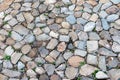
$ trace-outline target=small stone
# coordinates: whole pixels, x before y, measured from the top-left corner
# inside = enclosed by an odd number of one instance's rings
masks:
[[[54,50],[52,51],[51,51],[49,55],[55,59],[58,57],[59,53],[58,51]]]
[[[87,41],[87,50],[89,53],[96,52],[98,48],[98,41]],[[91,48],[91,46],[92,46],[92,47]]]
[[[116,42],[120,44],[120,36],[112,36],[112,39]]]
[[[46,34],[43,34],[36,36],[36,39],[39,41],[43,41],[51,39],[51,37]]]
[[[30,43],[34,42],[35,38],[36,37],[32,34],[28,34],[24,39],[24,40],[26,43]]]
[[[119,19],[114,22],[118,25],[120,25],[120,19]]]
[[[93,8],[93,12],[98,12],[102,5],[100,2],[98,5],[97,5]],[[100,0],[100,1],[101,1],[102,0]]]
[[[94,29],[95,25],[95,23],[93,22],[88,22],[84,27],[84,31],[87,32],[92,31]]]
[[[99,79],[105,79],[109,78],[108,75],[107,76],[104,72],[100,71],[96,73],[96,78]]]
[[[13,30],[11,36],[14,40],[19,41],[20,41],[24,38],[23,37],[19,35],[19,34],[14,31]]]
[[[22,62],[18,62],[17,66],[18,70],[20,70],[24,68],[25,66]]]
[[[27,54],[31,49],[31,46],[29,45],[24,45],[21,50],[23,54]]]
[[[55,67],[54,65],[50,64],[45,64],[44,67],[48,75],[52,75],[54,73]]]
[[[8,24],[12,26],[16,25],[18,22],[15,18],[12,18],[9,22],[8,20]]]
[[[91,15],[88,13],[86,12],[82,14],[82,18],[86,19],[86,20],[90,18]]]
[[[26,72],[27,76],[31,77],[35,77],[36,75],[36,74],[32,69],[28,69]]]
[[[49,62],[50,63],[54,63],[55,61],[51,56],[47,56],[46,58],[45,56],[45,60]]]
[[[101,19],[103,28],[104,30],[108,30],[110,27],[108,23],[105,19]]]
[[[108,31],[102,30],[99,34],[99,36],[103,39],[111,40],[111,39],[110,35]]]
[[[105,9],[111,6],[113,4],[110,2],[103,4],[101,8],[101,10]]]
[[[75,15],[68,15],[70,16],[66,17],[66,21],[67,21],[71,24],[75,24],[76,20],[77,19],[73,16]]]
[[[86,64],[82,66],[79,72],[80,74],[84,76],[88,76],[92,74],[95,70],[98,70],[96,67]]]
[[[120,52],[120,44],[119,44],[115,42],[113,42],[112,49],[114,52]]]
[[[73,53],[69,52],[65,52],[63,55],[63,56],[67,61],[68,59],[69,58],[73,56]]]
[[[9,61],[4,61],[3,63],[3,67],[9,69],[13,68],[13,66],[11,62]]]
[[[59,34],[54,32],[55,31],[51,31],[49,34],[51,37],[58,38]]]
[[[119,10],[120,9],[116,6],[114,5],[106,9],[106,12],[109,14],[114,14],[118,12]]]
[[[0,79],[3,80],[8,80],[8,77],[2,74],[0,74]]]
[[[8,46],[5,50],[4,54],[5,53],[7,55],[13,55],[11,54],[15,51],[14,50],[11,46]]]
[[[22,22],[25,21],[24,17],[22,13],[19,13],[21,14],[16,15],[18,21]]]
[[[78,38],[77,34],[73,31],[69,33],[70,38],[71,36],[72,41],[74,41],[78,39]]]
[[[98,15],[97,14],[93,14],[90,18],[89,20],[92,20],[90,21],[96,22],[98,18]]]
[[[47,7],[47,5],[41,4],[39,7],[39,12],[42,13],[46,11]],[[49,2],[49,1],[48,0],[48,2]],[[43,9],[43,7],[44,7],[44,8]]]
[[[107,19],[108,22],[113,22],[119,18],[119,15],[115,14],[112,14],[108,16]]]
[[[12,15],[7,15],[4,20],[5,21],[10,21],[8,20],[12,19]]]
[[[78,72],[78,69],[73,67],[67,67],[65,71],[65,75],[69,78],[67,79],[74,79],[76,76]]]
[[[38,47],[38,50],[41,56],[44,57],[47,55],[48,55],[49,51],[44,47],[40,47],[39,49]]]
[[[67,46],[65,43],[66,42],[62,42],[57,46],[57,50],[60,52],[66,51],[65,50]]]
[[[70,28],[70,24],[67,22],[62,22],[62,27],[68,29]]]
[[[75,43],[74,41],[74,46],[82,50],[85,50],[86,46],[86,41],[76,41]]]
[[[38,67],[34,70],[39,74],[44,74],[45,72],[45,71],[42,67]]]
[[[91,32],[87,35],[89,35],[89,40],[99,40],[100,39],[99,35],[95,32]]]
[[[88,38],[88,36],[86,32],[80,31],[78,34],[79,40],[81,40],[86,41]]]
[[[78,56],[85,57],[87,54],[87,52],[83,50],[77,49],[76,49],[74,53],[76,55],[80,55]]]
[[[3,69],[2,73],[7,76],[10,77],[18,77],[22,74],[20,72],[7,69]]]
[[[49,49],[53,49],[57,46],[58,42],[57,39],[51,39],[46,48]]]
[[[73,56],[68,59],[68,63],[73,67],[79,67],[81,62],[84,62],[84,58],[77,56]]]
[[[108,75],[109,75],[111,80],[119,80],[120,78],[120,69],[112,69],[108,71]]]
[[[87,62],[88,64],[97,65],[98,63],[97,58],[98,57],[90,54],[88,54],[87,57]]]
[[[53,24],[49,26],[50,29],[56,32],[57,31],[61,28],[61,26],[57,24]]]
[[[100,18],[104,18],[108,16],[108,14],[104,11],[102,9],[102,12],[101,10],[99,14]]]
[[[43,31],[39,28],[35,28],[33,31],[34,34],[37,35],[41,34],[42,32]]]
[[[59,76],[55,74],[51,76],[50,79],[51,80],[61,80]]]
[[[68,29],[60,29],[59,32],[61,34],[66,35],[64,34],[68,35],[69,31]]]
[[[27,22],[28,23],[32,22],[34,18],[31,13],[25,13],[23,14]]]
[[[70,37],[66,35],[60,35],[59,40],[60,41],[69,42]]]
[[[116,4],[120,3],[120,1],[118,0],[110,0],[115,4]]]
[[[44,74],[40,76],[39,80],[49,80],[49,77],[45,74]]]
[[[16,53],[16,52],[12,54],[11,57],[11,62],[14,64],[16,64],[22,55],[22,53]]]

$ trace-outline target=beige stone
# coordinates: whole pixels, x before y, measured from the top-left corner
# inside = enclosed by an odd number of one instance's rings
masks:
[[[98,15],[97,14],[93,14],[90,18],[91,21],[96,22],[98,18]]]
[[[31,49],[31,46],[29,45],[24,45],[21,50],[23,54],[27,54]]]
[[[66,47],[66,46],[65,42],[61,42],[57,47],[57,49],[60,53],[61,52],[65,51]]]

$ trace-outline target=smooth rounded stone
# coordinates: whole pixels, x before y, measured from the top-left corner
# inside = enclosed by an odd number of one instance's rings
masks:
[[[30,43],[34,42],[35,38],[36,37],[32,34],[28,34],[24,39],[24,40],[26,43]]]
[[[81,62],[84,62],[85,61],[84,58],[77,56],[73,56],[68,59],[68,63],[73,67],[79,67]]]
[[[24,45],[21,49],[21,50],[23,54],[27,54],[31,49],[31,46],[29,45]]]
[[[22,55],[22,53],[20,53],[14,52],[11,56],[11,62],[14,64],[16,64]]]
[[[59,76],[55,74],[51,76],[50,79],[51,80],[61,80]]]
[[[16,32],[14,31],[11,32],[11,36],[14,40],[18,41],[20,41],[24,38]]]
[[[73,42],[74,41],[78,39],[77,33],[73,31],[69,33],[69,35]]]
[[[102,71],[106,71],[107,67],[106,69],[106,61],[105,56],[99,56],[98,59],[98,66]]]
[[[78,49],[85,50],[86,48],[86,41],[75,41],[74,44],[74,46],[78,48]]]
[[[108,75],[109,75],[111,80],[119,80],[120,78],[120,69],[112,69],[108,71]]]
[[[22,22],[26,20],[25,19],[22,13],[21,13],[17,15],[16,16],[18,21]]]
[[[67,52],[64,53],[63,56],[67,61],[68,59],[69,58],[73,56],[73,53],[67,51]]]
[[[8,77],[2,74],[0,74],[0,79],[3,80],[8,80]]]
[[[93,22],[88,22],[84,27],[84,31],[87,32],[92,31],[95,27],[95,23]]]
[[[87,63],[93,65],[98,65],[98,60],[97,56],[96,56],[89,54],[87,56]]]
[[[111,40],[111,39],[110,35],[108,31],[103,30],[103,32],[102,30],[99,34],[100,37],[104,39]]]
[[[59,41],[69,42],[70,38],[69,36],[65,35],[60,35],[59,37]]]
[[[114,22],[118,25],[120,25],[120,19],[119,19]]]
[[[86,20],[82,18],[77,18],[77,24],[83,24],[83,25],[87,23],[87,20]]]
[[[45,27],[45,28],[41,30],[45,33],[49,33],[50,31],[51,30],[47,27]]]
[[[117,58],[115,57],[109,57],[107,60],[107,67],[110,69],[118,66],[119,64],[119,62]]]
[[[44,68],[46,71],[48,75],[52,75],[54,73],[55,67],[54,65],[50,64],[44,64]]]
[[[98,41],[87,41],[87,50],[89,53],[96,52],[98,48]],[[92,47],[91,48],[91,46],[92,46]]]
[[[42,32],[43,31],[39,28],[35,28],[33,31],[34,34],[36,35],[40,35]]]
[[[60,28],[59,33],[64,35],[67,34],[68,36],[69,30],[67,29],[61,29]]]
[[[96,73],[96,78],[99,79],[105,79],[109,78],[108,75],[101,71],[100,71]]]
[[[57,38],[58,38],[59,34],[54,32],[55,31],[50,31],[49,35],[52,37]]]
[[[91,75],[95,70],[99,70],[97,68],[88,64],[86,64],[82,66],[79,72],[81,74],[79,75],[87,76]]]
[[[12,15],[7,14],[9,15],[5,16],[4,21],[10,21],[8,20],[12,19]]]
[[[5,50],[4,53],[7,55],[12,55],[13,51],[14,53],[14,48],[13,50],[12,46],[8,46]]]
[[[80,55],[78,56],[85,57],[87,54],[87,52],[83,50],[77,49],[76,49],[74,53],[76,55]]]
[[[45,60],[50,63],[54,63],[55,61],[52,57],[48,55],[49,56],[45,57]]]
[[[2,73],[7,76],[10,77],[18,77],[22,74],[20,72],[7,69],[3,69],[1,73]]]
[[[110,0],[115,4],[116,4],[120,3],[120,1],[118,0]]]
[[[120,52],[120,44],[119,44],[115,42],[113,42],[112,49],[114,52]]]
[[[11,38],[7,38],[6,43],[8,45],[14,45],[15,44],[15,40],[14,40]]]
[[[89,35],[89,40],[99,40],[100,39],[99,35],[95,32],[91,32],[87,35]]]
[[[106,9],[106,12],[109,14],[114,14],[118,12],[119,10],[120,9],[116,6],[114,5]]]
[[[78,18],[81,17],[82,13],[81,11],[76,11],[78,12],[74,12],[74,16]]]
[[[36,35],[36,40],[39,41],[43,41],[51,39],[51,37],[44,33],[42,34],[41,34],[37,36]]]
[[[28,69],[26,72],[26,75],[30,77],[35,77],[36,75],[36,74],[32,69]]]
[[[88,36],[86,32],[80,31],[78,34],[79,40],[81,40],[86,41],[88,38]]]
[[[45,74],[44,74],[40,76],[39,80],[49,80],[49,77]]]
[[[20,61],[17,63],[17,67],[19,71],[20,70],[24,68],[26,66],[21,62]]]
[[[38,67],[34,70],[39,74],[44,74],[45,72],[45,71],[42,67]]]
[[[93,14],[90,18],[89,20],[95,22],[97,21],[98,17],[98,15],[97,14]]]
[[[39,7],[39,12],[42,13],[46,11],[47,7],[47,5],[43,4],[42,3]],[[44,8],[43,9],[43,7],[44,7]]]
[[[57,46],[58,42],[58,40],[56,39],[51,39],[46,48],[49,49],[53,49]]]
[[[117,56],[117,54],[116,54],[111,51],[107,49],[102,47],[103,48],[99,48],[98,53],[105,56]]]
[[[56,50],[52,50],[54,51],[51,51],[49,55],[55,59],[57,58],[60,53]]]
[[[58,44],[60,45],[57,46],[57,50],[60,52],[66,51],[65,50],[67,46],[65,42],[62,42]]]
[[[27,22],[28,23],[32,22],[34,19],[34,18],[31,13],[23,13],[24,16]]]
[[[100,11],[99,16],[102,18],[104,18],[108,16],[108,15],[105,11],[101,10],[103,11]]]
[[[51,0],[47,1],[49,0],[45,0],[45,4],[48,4],[46,5],[51,4],[52,4],[56,2],[56,0]]]
[[[101,19],[103,28],[104,30],[108,30],[110,27],[106,19]]]
[[[13,30],[17,32],[22,35],[27,35],[29,31],[28,29],[21,25],[15,25],[17,26],[13,27]]]
[[[49,25],[49,28],[54,31],[56,32],[57,31],[61,28],[61,26],[55,23],[56,24]]]
[[[93,12],[98,12],[100,8],[102,5],[102,3],[97,4],[93,9]]]
[[[76,17],[75,19],[74,15],[70,15],[66,17],[66,21],[70,23],[71,24],[75,24],[76,22]]]
[[[62,22],[61,24],[63,28],[69,29],[70,28],[70,24],[67,22]]]
[[[37,66],[35,62],[33,61],[28,61],[26,64],[27,69],[32,69],[36,67]]]
[[[119,18],[119,15],[116,14],[112,14],[110,15],[106,18],[108,22],[113,22]]]
[[[116,42],[120,44],[120,36],[115,35],[117,36],[112,36],[112,39]]]
[[[3,67],[9,69],[13,68],[13,66],[11,62],[9,61],[4,61],[3,63]]]
[[[111,6],[113,4],[110,2],[103,4],[101,8],[101,10],[103,10]]]
[[[73,79],[77,76],[78,70],[77,68],[72,67],[68,66],[70,67],[67,67],[65,71],[65,75],[66,75],[68,79]]]
[[[82,18],[86,19],[87,21],[89,19],[91,15],[88,13],[86,12],[82,14]]]
[[[49,51],[44,47],[40,47],[39,49],[38,47],[39,54],[40,52],[41,57],[46,57],[44,56],[48,55]]]

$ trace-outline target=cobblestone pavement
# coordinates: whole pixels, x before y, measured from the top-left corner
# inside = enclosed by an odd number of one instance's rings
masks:
[[[0,80],[120,80],[120,0],[0,0]]]

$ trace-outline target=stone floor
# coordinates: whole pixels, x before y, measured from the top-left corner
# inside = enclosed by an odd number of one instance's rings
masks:
[[[0,0],[0,80],[120,80],[120,0]]]

